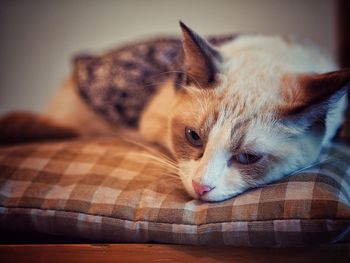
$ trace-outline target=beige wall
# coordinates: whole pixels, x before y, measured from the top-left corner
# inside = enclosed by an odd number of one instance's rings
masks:
[[[193,0],[131,0],[109,1],[105,0],[83,1],[36,1],[32,0],[22,1],[11,0],[7,1],[1,0],[0,8],[0,113],[17,109],[40,110],[62,80],[70,72],[70,58],[75,53],[84,50],[101,50],[139,37],[162,33],[179,33],[178,20],[182,20],[200,33],[207,34],[234,32],[255,32],[285,34],[294,34],[309,37],[335,54],[335,1],[329,0]]]

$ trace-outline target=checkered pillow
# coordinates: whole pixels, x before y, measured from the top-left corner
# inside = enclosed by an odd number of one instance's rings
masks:
[[[186,194],[179,180],[173,177],[163,168],[158,166],[144,150],[118,139],[100,138],[58,142],[40,143],[0,148],[0,229],[13,230],[28,230],[105,242],[147,242],[152,241],[166,243],[250,246],[290,246],[333,242],[348,238],[350,227],[350,147],[343,144],[336,144],[321,154],[321,163],[311,168],[288,177],[277,183],[249,191],[230,200],[216,203],[205,203],[193,200]]]

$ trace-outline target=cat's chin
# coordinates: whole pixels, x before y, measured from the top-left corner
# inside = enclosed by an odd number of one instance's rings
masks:
[[[204,202],[210,202],[208,203],[214,202],[212,203],[216,202],[220,202],[225,201],[231,199],[239,194],[236,194],[236,195],[224,197],[216,197],[212,198],[204,196],[198,198],[196,199]]]
[[[218,192],[211,192],[198,197],[198,195],[195,197],[191,196],[195,199],[198,200],[205,202],[220,202],[228,200],[233,198],[245,192],[245,191],[241,190],[243,191],[235,191],[234,193],[226,194],[218,194],[219,190]]]

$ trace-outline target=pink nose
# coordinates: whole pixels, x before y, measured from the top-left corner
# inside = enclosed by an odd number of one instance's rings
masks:
[[[206,185],[202,185],[193,180],[192,179],[192,184],[196,193],[200,196],[201,196],[210,191],[214,188],[211,187]]]

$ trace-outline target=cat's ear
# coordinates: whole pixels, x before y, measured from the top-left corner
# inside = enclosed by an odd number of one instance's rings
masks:
[[[220,54],[213,46],[183,23],[180,20],[180,24],[182,31],[182,39],[184,54],[184,63],[185,69],[187,76],[186,78],[187,84],[193,84],[201,88],[209,88],[214,86],[216,79],[216,75],[219,71],[219,66],[222,58]]]
[[[321,120],[325,118],[327,112],[334,107],[341,97],[345,95],[350,86],[350,70],[346,69],[322,74],[305,74],[292,77],[293,76],[287,76],[283,82],[282,94],[284,101],[283,105],[281,109],[282,120],[287,123],[293,122],[295,124],[299,124],[303,126],[308,126],[313,124],[317,120]]]

